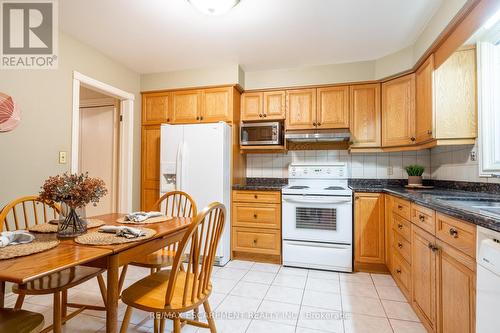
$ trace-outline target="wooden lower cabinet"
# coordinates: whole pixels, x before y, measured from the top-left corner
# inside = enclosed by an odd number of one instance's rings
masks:
[[[476,297],[475,293],[476,287],[476,265],[475,260],[449,245],[439,240],[438,245],[440,249],[440,253],[437,259],[437,279],[439,287],[437,300],[438,302],[438,327],[437,332],[448,333],[448,332],[459,333],[471,333],[475,332],[475,309],[476,305],[475,301]]]
[[[354,253],[354,262],[355,270],[362,270],[378,272],[388,271],[385,265],[385,246],[384,195],[380,193],[356,193],[354,205],[354,236],[355,240]]]
[[[393,216],[392,211],[393,197],[389,195],[384,195],[385,205],[384,209],[385,211],[384,224],[385,222],[385,263],[389,271],[392,271],[392,267],[391,263],[392,261],[391,254],[392,238],[393,229],[392,231],[393,221]]]
[[[427,330],[433,332],[436,330],[437,315],[436,308],[437,304],[436,295],[436,283],[437,285],[436,273],[437,247],[435,243],[435,237],[422,229],[413,225],[412,230],[412,296],[411,298],[413,307]]]
[[[233,191],[232,216],[232,244],[231,249],[233,259],[246,259],[265,262],[281,263],[281,193],[276,191]]]
[[[160,125],[148,125],[146,126],[142,126],[141,151],[141,162],[142,166],[141,171],[141,210],[147,211],[152,209],[159,196],[159,186],[160,168],[159,164],[160,146]]]

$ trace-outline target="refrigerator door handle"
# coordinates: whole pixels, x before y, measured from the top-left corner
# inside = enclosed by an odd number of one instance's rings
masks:
[[[181,142],[178,146],[177,152],[176,163],[176,175],[175,190],[181,190],[182,169],[182,154],[183,142]]]

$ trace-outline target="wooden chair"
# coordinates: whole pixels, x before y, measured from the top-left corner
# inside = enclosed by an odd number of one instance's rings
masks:
[[[41,314],[29,311],[24,310],[20,310],[0,308],[0,332],[32,333],[36,333],[40,332],[43,328],[44,324],[44,316]]]
[[[196,204],[189,194],[181,191],[173,191],[165,194],[160,198],[157,201],[152,209],[153,210],[163,211],[165,215],[173,217],[192,217],[196,216],[197,212]],[[148,268],[150,268],[152,274],[158,271],[162,268],[172,266],[176,252],[177,244],[173,244],[163,249],[146,255],[144,257],[135,259],[130,265]],[[119,290],[121,290],[124,282],[128,266],[124,266],[121,273],[120,278]]]
[[[204,328],[209,328],[212,333],[216,332],[215,324],[211,311],[208,298],[212,290],[210,279],[217,247],[223,231],[226,211],[224,206],[219,203],[212,203],[197,216],[189,227],[179,245],[171,270],[163,270],[155,273],[135,283],[123,291],[122,300],[127,306],[120,333],[125,333],[128,327],[133,308],[139,309],[161,315],[160,330],[156,330],[155,333],[163,332],[165,325],[165,318],[173,320],[174,324],[174,333],[181,333],[181,322]],[[196,316],[193,320],[181,318],[180,314],[197,308],[203,304],[207,316],[208,324],[200,322]],[[183,263],[183,255],[189,244],[187,266],[184,270],[180,270]]]
[[[72,303],[68,303],[67,290],[77,285],[96,277],[98,282],[103,299],[105,304],[106,289],[104,280],[102,276],[104,269],[82,266],[76,266],[45,276],[22,285],[14,285],[12,291],[18,295],[14,309],[17,310],[21,309],[26,295],[42,295],[53,294],[53,325],[45,329],[43,333],[52,330],[57,333],[61,331],[61,326],[68,320],[72,318],[86,309],[101,310],[105,310],[103,306],[87,305]],[[4,228],[8,231],[26,229],[33,224],[48,223],[50,220],[58,218],[60,210],[57,205],[45,202],[36,196],[27,196],[15,200],[5,206],[0,213],[0,232]],[[77,309],[68,315],[67,312],[68,307]]]

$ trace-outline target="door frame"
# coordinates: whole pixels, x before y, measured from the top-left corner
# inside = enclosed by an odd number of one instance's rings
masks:
[[[120,100],[120,114],[123,120],[120,122],[119,145],[119,155],[118,178],[119,183],[118,204],[118,212],[130,212],[132,207],[133,163],[133,136],[134,94],[126,92],[122,90],[82,74],[73,70],[73,90],[72,113],[71,163],[70,169],[73,174],[79,172],[79,153],[80,103],[80,87],[83,86],[92,89]]]

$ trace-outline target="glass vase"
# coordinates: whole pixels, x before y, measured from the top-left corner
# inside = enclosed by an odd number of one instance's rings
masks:
[[[81,207],[75,208],[70,206],[65,203],[60,203],[61,211],[59,217],[58,229],[57,233],[58,237],[67,238],[75,237],[85,233],[87,230],[87,224],[85,212],[85,207]]]

